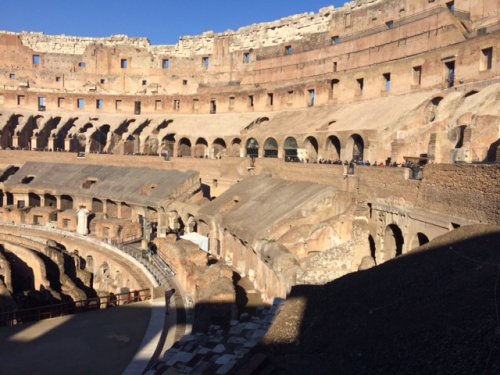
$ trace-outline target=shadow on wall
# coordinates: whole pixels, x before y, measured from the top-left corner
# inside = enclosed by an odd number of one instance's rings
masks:
[[[500,323],[498,319],[500,308],[500,227],[488,226],[461,227],[411,252],[368,270],[347,275],[323,286],[295,286],[278,318],[259,347],[255,349],[241,369],[249,368],[258,355],[264,355],[274,368],[275,373],[292,374],[388,374],[443,373],[466,374],[477,373],[500,374]]]

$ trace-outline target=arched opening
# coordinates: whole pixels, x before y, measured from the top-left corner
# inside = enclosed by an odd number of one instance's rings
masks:
[[[191,141],[187,138],[182,138],[179,142],[178,152],[178,156],[181,157],[189,157],[192,155],[191,152]]]
[[[71,196],[67,195],[61,195],[61,209],[64,210],[68,210],[73,209],[73,200]]]
[[[304,148],[306,152],[306,161],[309,162],[316,162],[318,158],[318,141],[312,136],[310,136],[305,139],[304,144]]]
[[[9,149],[13,147],[12,138],[15,133],[15,129],[19,124],[19,119],[24,116],[20,115],[11,115],[6,124],[0,130],[0,144],[3,149]]]
[[[404,239],[401,229],[395,224],[391,224],[386,227],[384,235],[383,251],[382,255],[382,259],[377,259],[377,263],[380,263],[389,260],[402,254],[403,249]]]
[[[375,241],[372,235],[371,234],[368,236],[368,240],[370,249],[370,255],[376,262],[376,246]]]
[[[171,157],[174,155],[175,135],[176,134],[167,134],[162,140],[162,147],[161,149],[162,153],[168,151],[168,156]]]
[[[426,234],[422,233],[423,232],[418,232],[415,236],[412,242],[412,246],[411,247],[412,249],[426,244],[429,242],[429,239]]]
[[[268,138],[264,143],[264,157],[267,158],[277,158],[278,156],[278,145],[277,141],[273,138]]]
[[[225,141],[221,138],[216,138],[218,139],[215,139],[212,146],[214,153],[214,157],[216,158],[220,158],[226,156],[226,145]]]
[[[126,219],[131,219],[132,215],[132,211],[131,207],[127,203],[123,202],[121,204],[121,218]]]
[[[97,198],[93,198],[92,201],[92,212],[97,213],[102,213],[103,211],[103,204],[102,200],[101,200]]]
[[[468,98],[469,97],[477,94],[479,92],[475,90],[472,90],[468,92],[464,95],[464,98]]]
[[[195,157],[198,158],[203,158],[208,157],[208,142],[203,138],[198,138],[195,145]]]
[[[57,206],[57,200],[55,196],[47,193],[45,195],[44,193],[45,207],[51,207],[56,208]]]
[[[42,150],[50,150],[50,152],[55,145],[51,142],[49,145],[49,141],[52,139],[50,135],[53,130],[57,128],[58,125],[61,120],[61,117],[51,117],[37,134],[37,149]]]
[[[41,205],[41,199],[39,195],[34,193],[30,193],[28,194],[29,202],[29,207],[40,207]]]
[[[75,126],[74,123],[74,119],[70,119],[58,130],[56,135],[55,136],[55,146],[56,150],[60,150],[71,151],[67,149],[66,150],[65,140],[68,135],[69,131]]]
[[[106,202],[106,212],[109,217],[114,217],[114,218],[118,217],[118,208],[116,202],[113,201],[109,199],[107,199]]]
[[[440,103],[443,99],[443,97],[439,96],[432,99],[427,107],[427,121],[429,122],[433,122],[437,116],[438,110]]]
[[[12,193],[10,192],[5,192],[6,198],[6,202],[7,200],[6,204],[9,206],[14,204],[14,197]]]
[[[35,130],[39,129],[38,125],[38,121],[41,121],[41,116],[30,116],[22,128],[16,133],[18,137],[18,144],[19,148],[24,149],[30,149],[33,145],[31,144],[32,138],[35,134]]]
[[[241,155],[241,140],[240,138],[236,138],[232,140],[231,145],[231,156],[234,157],[240,157]]]
[[[333,135],[328,137],[326,150],[325,159],[332,161],[337,161],[341,159],[341,144],[339,138]]]
[[[90,137],[90,152],[95,153],[103,153],[105,150],[107,140],[110,129],[110,125],[102,125],[94,131]]]
[[[351,161],[352,159],[354,162],[363,161],[364,159],[364,147],[365,147],[363,139],[359,134],[354,134],[349,137],[348,144],[350,150],[352,147],[352,153],[351,155],[347,154],[348,157],[352,155]]]
[[[295,138],[291,137],[287,137],[284,143],[284,151],[285,161],[288,162],[294,162],[298,161],[298,144]]]
[[[467,127],[466,125],[462,125],[455,129],[456,133],[457,142],[454,148],[457,149],[459,149],[463,147],[464,141],[465,132]]]
[[[136,154],[136,150],[138,150],[139,142],[139,138],[131,134],[127,136],[127,137],[124,141],[123,149],[123,153],[126,155],[131,155]]]
[[[500,162],[500,138],[499,138],[489,146],[485,160],[487,162]]]
[[[247,141],[246,146],[247,156],[250,157],[257,158],[258,156],[259,149],[259,145],[256,139],[252,138],[251,138]]]

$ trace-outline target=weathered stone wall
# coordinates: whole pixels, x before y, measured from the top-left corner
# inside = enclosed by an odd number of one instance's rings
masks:
[[[143,101],[141,111],[149,113],[171,111],[182,113],[210,113],[212,100],[216,100],[218,112],[275,111],[290,108],[305,108],[308,104],[308,90],[314,89],[316,106],[386,95],[382,74],[391,72],[391,93],[399,94],[416,89],[438,87],[444,84],[444,60],[456,58],[457,78],[466,82],[488,79],[498,74],[498,53],[494,53],[492,69],[478,69],[481,59],[481,49],[492,47],[498,51],[498,39],[495,35],[499,12],[498,5],[487,0],[455,1],[455,14],[446,9],[446,0],[426,1],[386,1],[357,1],[338,10],[326,8],[315,14],[297,15],[273,22],[245,27],[237,31],[220,34],[207,33],[196,37],[183,37],[176,46],[151,46],[146,38],[131,38],[121,35],[101,39],[43,35],[39,33],[0,33],[0,82],[7,107],[36,108],[38,96],[46,96],[46,109],[75,110],[77,99],[86,99],[85,108],[95,109],[97,98],[104,101],[98,112],[134,112],[134,101]],[[331,79],[339,79],[343,95],[331,95]],[[415,83],[412,68],[421,65],[423,73],[420,82]],[[361,96],[356,79],[364,78],[365,87]],[[33,66],[33,57],[38,53],[41,64]],[[276,95],[272,106],[268,101],[268,92]],[[203,56],[210,59],[208,69],[202,62]],[[248,95],[254,96],[254,106],[248,104]],[[477,29],[485,27],[487,32],[478,36]],[[164,59],[169,59],[168,70],[163,67]],[[127,68],[121,68],[121,60],[127,60]],[[292,54],[284,52],[288,45]],[[338,35],[340,42],[331,42]],[[16,74],[15,79],[9,79],[10,74]],[[116,100],[123,100],[121,105],[116,104]]]

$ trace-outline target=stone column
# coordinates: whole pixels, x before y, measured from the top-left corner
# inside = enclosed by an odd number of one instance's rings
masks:
[[[83,235],[88,235],[88,219],[89,211],[85,208],[80,208],[77,213],[77,233]]]
[[[19,144],[19,136],[14,135],[13,137],[12,135],[12,146],[14,149],[18,148]]]
[[[35,136],[31,137],[31,150],[36,150],[38,149],[38,145],[37,138],[38,137]]]
[[[66,151],[70,151],[71,149],[71,138],[67,138],[69,137],[65,138],[64,143],[64,150]]]

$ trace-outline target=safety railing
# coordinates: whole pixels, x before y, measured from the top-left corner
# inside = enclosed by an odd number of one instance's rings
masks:
[[[0,326],[10,326],[57,317],[113,307],[117,307],[148,300],[152,298],[150,289],[143,289],[141,290],[133,291],[116,294],[111,293],[105,296],[89,298],[90,299],[55,304],[44,306],[18,310],[0,313]]]

